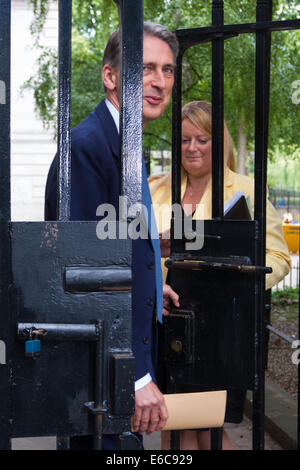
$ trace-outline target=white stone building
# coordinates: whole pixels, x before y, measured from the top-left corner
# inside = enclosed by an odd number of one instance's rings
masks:
[[[43,220],[44,212],[44,192],[47,173],[51,162],[56,151],[56,144],[53,139],[53,132],[44,130],[41,122],[35,114],[33,93],[26,89],[21,97],[20,88],[27,79],[32,75],[38,55],[37,51],[33,49],[33,39],[30,33],[30,26],[33,16],[33,10],[29,0],[12,0],[11,37],[11,201],[12,205],[11,212],[13,221],[34,221]],[[50,9],[46,25],[41,38],[43,45],[57,47],[57,30],[58,18],[57,5],[55,2]]]

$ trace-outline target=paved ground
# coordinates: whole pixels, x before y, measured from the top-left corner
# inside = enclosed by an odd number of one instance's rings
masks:
[[[235,443],[237,450],[252,450],[252,424],[250,420],[245,417],[241,424],[237,425],[227,423],[225,426],[225,428],[232,441]],[[265,431],[265,450],[281,450],[280,445]]]
[[[224,428],[232,441],[235,445],[237,450],[252,450],[252,424],[250,420],[245,417],[243,421],[239,425],[233,424],[225,424]],[[144,443],[145,449],[149,450],[153,450],[160,449],[160,433],[153,433],[153,435],[145,438]],[[265,433],[265,450],[281,450],[281,447],[270,437],[268,433]]]

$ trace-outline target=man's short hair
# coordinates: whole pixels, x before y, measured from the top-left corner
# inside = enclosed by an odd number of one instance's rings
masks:
[[[143,27],[143,35],[156,37],[160,39],[168,44],[173,54],[175,64],[178,53],[179,46],[178,45],[178,41],[175,34],[163,26],[159,24],[151,22],[144,22]],[[116,70],[120,70],[121,58],[121,43],[120,39],[119,28],[111,34],[105,49],[102,63],[102,67],[107,64],[114,68]]]

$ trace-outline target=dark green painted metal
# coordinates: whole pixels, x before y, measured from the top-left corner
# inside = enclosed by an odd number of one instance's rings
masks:
[[[142,200],[142,98],[143,54],[142,44],[143,32],[143,1],[139,0],[115,0],[119,7],[120,28],[122,36],[122,44],[121,81],[122,94],[120,104],[120,125],[121,147],[121,195],[127,197],[129,207]]]
[[[94,267],[79,267],[73,266],[71,267],[66,267],[65,272],[65,289],[70,292],[78,293],[83,292],[116,291],[131,291],[131,269],[117,266],[108,266],[104,268]]]
[[[58,155],[58,222],[10,222],[10,2],[1,0],[0,56],[3,67],[0,78],[1,127],[0,131],[1,169],[0,180],[1,202],[0,234],[1,240],[1,341],[5,341],[7,363],[0,366],[1,380],[1,422],[0,449],[10,448],[11,437],[58,435],[58,448],[69,448],[69,436],[94,435],[94,449],[101,449],[103,432],[107,434],[120,434],[120,448],[137,449],[140,444],[131,433],[131,417],[134,411],[134,386],[135,364],[131,348],[132,325],[131,318],[131,240],[98,240],[96,232],[96,222],[70,222],[70,109],[71,57],[71,0],[59,0],[59,30]],[[142,1],[123,0],[119,2],[121,27],[123,34],[123,105],[122,121],[125,128],[121,134],[123,159],[130,154],[130,169],[136,160],[136,152],[142,155],[141,137],[142,133],[141,109],[142,45],[141,39],[142,23]],[[41,347],[40,355],[32,354],[27,358],[24,352],[24,341],[40,341]],[[133,175],[129,173],[123,180],[123,192],[133,195],[128,178]],[[134,169],[134,191],[141,186],[141,172]],[[137,117],[136,109],[140,109],[140,121]],[[129,47],[132,40],[135,47]]]
[[[1,206],[0,210],[1,270],[0,286],[1,316],[1,339],[6,345],[6,362],[0,366],[1,427],[0,449],[10,448],[10,437],[58,435],[61,448],[69,448],[68,436],[94,433],[94,447],[100,450],[102,433],[120,433],[121,448],[137,448],[137,442],[130,432],[131,425],[134,360],[131,353],[131,296],[130,287],[131,245],[130,241],[97,240],[95,222],[69,222],[70,142],[69,130],[70,114],[70,70],[71,0],[59,0],[60,20],[59,153],[59,222],[45,223],[10,223],[10,1],[1,0],[0,57],[2,65],[0,79],[0,182]],[[243,25],[223,25],[223,1],[215,0],[213,6],[213,23],[211,27],[177,31],[180,47],[173,105],[173,202],[180,202],[181,64],[183,53],[189,46],[209,41],[214,41],[213,98],[217,137],[216,148],[222,149],[220,125],[223,111],[223,40],[249,32],[257,34],[256,139],[256,193],[255,222],[239,222],[215,220],[205,222],[205,243],[202,252],[185,251],[184,241],[172,240],[172,258],[177,262],[184,259],[206,261],[205,269],[185,270],[170,268],[171,284],[182,296],[181,310],[172,312],[169,331],[165,330],[165,350],[168,368],[164,377],[165,389],[169,391],[199,390],[199,384],[209,388],[229,386],[236,380],[254,391],[254,448],[263,449],[263,335],[264,285],[263,276],[237,272],[236,265],[264,267],[266,150],[267,145],[270,31],[300,29],[300,20],[271,21],[271,0],[257,1],[257,22]],[[141,164],[136,165],[136,155],[142,156],[142,29],[143,1],[118,0],[123,41],[121,121],[122,155],[122,194],[127,196],[131,204],[141,200]],[[32,359],[24,355],[24,337],[18,337],[18,332],[35,326],[33,337],[38,337],[42,345],[40,358]],[[215,219],[222,218],[222,194],[215,194],[214,212]],[[223,168],[218,164],[214,170],[218,182]],[[215,269],[216,263],[226,264],[226,270]],[[241,331],[252,332],[247,337],[239,335]],[[255,363],[249,359],[255,350]],[[220,439],[215,439],[216,447],[220,447]],[[103,274],[102,284],[97,283]],[[228,343],[235,346],[228,350]],[[48,337],[42,331],[48,329]]]
[[[11,34],[10,30],[11,16],[11,4],[10,0],[0,0],[0,7],[1,11],[0,22],[0,131],[0,247],[0,341],[1,353],[3,363],[0,364],[0,417],[1,423],[0,444],[0,448],[10,448],[10,442],[9,438],[10,432],[9,412],[10,406],[10,366],[9,362],[10,352],[11,327],[10,318],[10,289],[12,284],[11,261],[11,251],[9,231],[10,211],[10,95]]]
[[[266,237],[266,202],[267,168],[268,135],[269,117],[269,103],[271,36],[270,31],[258,31],[256,35],[255,103],[255,198],[254,217],[257,222],[257,242],[255,246],[255,263],[261,265],[265,265]],[[255,331],[254,378],[253,403],[252,420],[253,418],[253,449],[264,449],[264,435],[265,381],[264,373],[265,363],[264,345],[265,327],[264,309],[265,301],[265,278],[257,277],[255,285],[256,292],[255,301],[256,302],[254,319],[255,323]],[[256,15],[257,24],[261,21],[271,21],[272,17],[272,0],[257,0]]]
[[[209,321],[209,314],[216,315],[215,303],[222,299],[225,307],[229,297],[234,295],[234,273],[227,272],[222,281],[221,271],[215,269],[215,263],[230,263],[231,256],[244,256],[244,263],[248,259],[256,268],[257,274],[248,279],[248,292],[244,291],[242,301],[247,311],[247,301],[250,297],[252,313],[251,327],[253,332],[248,358],[251,365],[246,367],[252,369],[251,388],[253,392],[253,449],[264,449],[264,408],[265,324],[264,320],[265,304],[265,281],[262,275],[265,265],[266,181],[269,99],[270,38],[272,31],[300,29],[300,20],[272,21],[272,0],[257,0],[257,17],[255,23],[223,25],[223,2],[219,0],[212,0],[213,25],[208,27],[179,30],[175,32],[179,42],[179,51],[173,96],[172,175],[173,182],[172,203],[180,203],[181,199],[181,151],[180,147],[181,123],[180,111],[181,101],[182,59],[185,51],[192,46],[209,42],[213,44],[213,75],[212,79],[213,123],[216,157],[222,153],[223,101],[223,41],[241,34],[256,33],[256,105],[255,200],[255,226],[251,225],[251,237],[247,233],[248,222],[240,221],[237,226],[232,225],[233,221],[218,221],[222,216],[223,197],[222,164],[213,159],[213,222],[205,224],[203,249],[199,251],[186,251],[184,242],[174,239],[175,218],[172,219],[171,232],[171,256],[173,261],[184,260],[199,260],[209,262],[204,271],[198,271],[191,275],[185,270],[183,274],[173,269],[169,276],[172,286],[182,294],[181,308],[195,313],[195,305],[200,311],[206,308],[208,316],[205,321]],[[216,364],[215,356],[204,336],[203,342],[207,346],[203,350],[203,363]],[[178,370],[174,370],[174,376],[166,363],[165,368],[169,374],[169,386],[173,391],[176,387],[174,377],[181,374]],[[189,388],[189,384],[185,389],[185,378],[178,377],[182,392]],[[227,332],[227,348],[232,342],[231,332]],[[200,302],[207,297],[212,300],[212,305],[207,301]],[[211,325],[212,330],[218,335],[215,325]],[[204,371],[199,368],[198,380]],[[211,276],[211,284],[207,283],[207,276]],[[191,372],[192,381],[197,381]],[[232,310],[229,304],[228,316]],[[195,322],[200,321],[195,314]],[[215,336],[210,339],[215,344]],[[198,284],[192,277],[198,278]],[[198,296],[193,292],[198,289]],[[214,383],[208,380],[205,384]],[[194,283],[194,291],[190,286]],[[222,326],[226,328],[222,318]],[[186,344],[185,350],[190,350]],[[300,427],[298,415],[298,429]]]
[[[52,435],[63,436],[93,434],[94,418],[84,404],[94,402],[99,406],[105,403],[109,414],[103,415],[103,430],[107,433],[117,433],[131,430],[131,416],[115,416],[112,411],[112,395],[108,377],[114,375],[110,359],[113,354],[126,354],[132,364],[131,341],[131,292],[114,289],[96,292],[91,291],[76,293],[66,291],[64,275],[66,266],[97,267],[101,270],[113,266],[131,270],[131,240],[99,240],[96,235],[96,222],[41,222],[23,223],[11,223],[12,257],[14,283],[12,293],[13,302],[11,314],[18,340],[13,342],[10,358],[12,391],[12,408],[11,413],[12,433],[13,437]],[[42,344],[40,357],[35,360],[25,357],[22,331],[30,325],[41,331],[38,337]],[[103,341],[101,351],[97,351],[97,330],[95,325],[100,322]],[[133,383],[126,383],[128,395],[132,396]],[[100,368],[103,380],[95,377]],[[96,393],[94,388],[101,385],[101,392]]]
[[[207,220],[205,224],[205,234],[223,234],[221,239],[208,239],[201,250],[195,253],[184,251],[184,241],[176,240],[176,250],[169,265],[169,282],[180,297],[180,308],[172,310],[170,315],[165,318],[162,341],[165,358],[160,375],[166,393],[185,392],[231,388],[243,388],[253,389],[253,376],[254,326],[253,317],[255,288],[253,263],[255,252],[255,243],[256,221],[245,221],[247,222]],[[265,270],[259,270],[263,275]]]
[[[71,45],[72,13],[72,0],[59,0],[58,4],[59,10],[58,23],[59,37],[58,46],[59,50],[58,77],[58,105],[57,128],[57,169],[58,173],[57,196],[57,219],[66,221],[70,219],[71,189],[71,139],[70,130],[71,108]]]
[[[212,40],[212,127],[212,219],[222,219],[224,210],[223,193],[224,157],[224,132],[223,128],[224,116],[224,37],[220,34]],[[222,0],[212,0],[212,26],[222,27],[224,24],[224,6]]]

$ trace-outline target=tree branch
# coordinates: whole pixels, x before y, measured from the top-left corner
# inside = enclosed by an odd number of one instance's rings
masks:
[[[170,146],[171,146],[171,142],[164,138],[153,133],[149,132],[145,132],[142,134],[149,136],[149,137],[153,137],[165,143]]]

